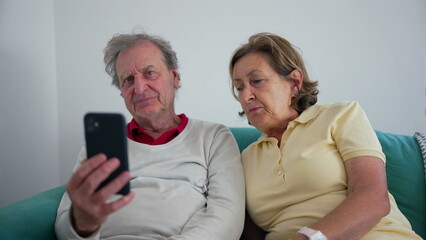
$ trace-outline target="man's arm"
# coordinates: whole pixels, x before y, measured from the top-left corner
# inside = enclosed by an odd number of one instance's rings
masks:
[[[245,189],[243,172],[239,150],[235,140],[229,129],[223,126],[217,132],[209,149],[209,159],[206,160],[208,165],[208,185],[207,206],[194,214],[185,226],[181,235],[170,237],[170,240],[184,239],[191,240],[201,239],[208,240],[237,240],[241,235],[244,223],[245,207]]]
[[[106,203],[107,199],[113,195],[117,191],[130,179],[130,175],[127,171],[118,177],[105,187],[96,192],[97,186],[113,171],[118,167],[119,163],[118,159],[107,160],[105,155],[101,154],[93,157],[88,161],[84,161],[81,165],[73,174],[66,188],[67,192],[64,196],[58,209],[58,214],[55,226],[57,234],[60,239],[78,239],[90,237],[90,239],[99,239],[98,231],[103,222],[107,219],[108,215],[128,204],[134,198],[134,193],[130,193],[126,196],[112,202]]]

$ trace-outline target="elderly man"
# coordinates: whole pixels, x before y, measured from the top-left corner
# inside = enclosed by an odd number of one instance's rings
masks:
[[[67,185],[67,189],[58,208],[55,229],[59,239],[146,239],[229,240],[238,239],[242,231],[244,219],[244,181],[238,148],[232,134],[225,126],[189,118],[184,114],[176,115],[174,106],[175,92],[180,86],[180,80],[176,55],[168,42],[158,37],[145,34],[123,34],[114,36],[107,45],[104,58],[106,70],[113,80],[113,84],[119,88],[127,108],[133,117],[127,128],[130,172],[123,173],[100,191],[95,191],[97,186],[120,165],[117,159],[106,159],[105,155],[99,154],[85,161],[86,151],[82,149],[76,169]],[[113,195],[130,180],[131,192],[125,196]]]

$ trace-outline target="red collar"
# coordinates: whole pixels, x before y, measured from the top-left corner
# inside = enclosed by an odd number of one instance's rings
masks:
[[[152,145],[159,145],[167,143],[174,139],[177,136],[183,131],[186,126],[188,122],[188,119],[185,114],[179,114],[181,115],[177,115],[181,118],[181,122],[177,128],[174,128],[164,133],[159,137],[157,139],[153,139],[145,130],[136,123],[135,119],[133,119],[128,123],[127,128],[127,136],[132,140],[140,143]]]

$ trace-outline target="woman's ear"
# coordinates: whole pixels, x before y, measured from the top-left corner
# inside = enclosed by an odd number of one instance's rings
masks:
[[[302,88],[303,80],[303,72],[299,69],[294,69],[290,74],[290,78],[295,84],[296,90],[298,91]]]

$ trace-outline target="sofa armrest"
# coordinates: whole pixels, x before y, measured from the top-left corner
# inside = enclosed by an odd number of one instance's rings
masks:
[[[408,136],[376,131],[377,135],[387,159],[386,162],[386,169],[389,192],[393,195],[401,212],[405,215],[411,224],[413,230],[423,238],[426,238],[426,193],[425,172],[423,164],[423,160],[419,146],[413,136]]]
[[[55,234],[54,227],[58,205],[65,190],[65,186],[63,185],[38,194],[31,197],[7,206],[0,208],[0,239],[8,240],[9,239],[41,239],[48,240],[50,239],[55,240],[57,239]]]

